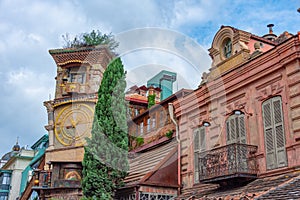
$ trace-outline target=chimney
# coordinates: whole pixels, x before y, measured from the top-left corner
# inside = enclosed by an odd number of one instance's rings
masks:
[[[155,98],[156,102],[160,102],[161,94],[161,90],[162,92],[161,88],[157,87],[153,90],[155,90]]]
[[[269,29],[269,33],[263,36],[263,38],[267,39],[271,41],[275,41],[275,40],[277,37],[278,36],[273,33],[273,29],[272,29],[274,26],[274,24],[268,24],[267,26]]]
[[[267,26],[269,29],[269,34],[273,34],[273,30],[272,29],[274,26],[274,24],[268,24]]]
[[[152,86],[148,87],[148,95],[154,95],[154,88],[155,87]]]

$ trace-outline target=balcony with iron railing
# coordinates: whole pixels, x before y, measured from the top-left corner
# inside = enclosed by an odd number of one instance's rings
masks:
[[[240,181],[247,180],[255,179],[257,176],[257,165],[255,157],[255,154],[257,150],[257,146],[250,145],[237,143],[233,143],[235,144],[231,144],[200,153],[198,157],[199,167],[199,178],[200,182],[205,183],[219,183],[230,182],[234,180]]]

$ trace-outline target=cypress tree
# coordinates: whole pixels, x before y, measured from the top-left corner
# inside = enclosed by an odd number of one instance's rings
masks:
[[[87,140],[83,162],[83,173],[82,186],[84,196],[88,199],[112,199],[116,189],[124,183],[122,181],[127,174],[128,166],[127,156],[128,148],[127,122],[126,120],[125,89],[126,85],[124,68],[120,58],[115,58],[108,66],[103,75],[102,81],[98,91],[98,101],[96,105],[92,130],[92,137]]]

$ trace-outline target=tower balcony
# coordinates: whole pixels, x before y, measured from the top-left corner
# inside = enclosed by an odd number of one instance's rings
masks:
[[[231,184],[238,184],[242,182],[251,180],[256,178],[258,170],[255,155],[257,151],[257,146],[250,145],[237,143],[233,143],[235,144],[231,144],[200,153],[198,157],[199,167],[199,178],[200,182],[204,183],[208,183]]]
[[[42,170],[40,171],[35,171],[34,184],[33,189],[38,190],[48,190],[58,188],[80,188],[81,186],[81,181],[77,179],[73,178],[67,179],[60,179],[52,180],[51,175],[52,177],[52,171],[48,170]]]
[[[74,93],[79,93],[80,91],[80,84],[76,82],[67,82],[65,85],[63,93],[71,94]]]
[[[61,92],[60,90],[62,96],[68,96],[74,94],[86,94],[90,92],[89,88],[90,88],[88,84],[86,84],[78,82],[66,82],[62,84],[61,83],[60,88]]]

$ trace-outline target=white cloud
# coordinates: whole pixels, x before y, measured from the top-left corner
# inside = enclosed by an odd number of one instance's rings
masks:
[[[58,1],[46,0],[0,0],[0,7],[0,87],[2,95],[0,99],[1,105],[6,105],[1,108],[0,127],[0,136],[9,135],[8,141],[0,143],[0,154],[8,151],[15,142],[16,136],[19,135],[21,144],[31,144],[45,133],[44,127],[46,119],[46,112],[42,104],[54,90],[56,67],[54,62],[48,52],[49,49],[62,47],[62,35],[66,33],[73,35],[98,29],[105,33],[112,32],[118,35],[125,31],[132,30],[137,28],[154,27],[169,28],[187,35],[204,44],[205,48],[209,47],[214,34],[222,24],[234,26],[241,29],[251,30],[256,34],[264,34],[267,30],[265,26],[269,23],[275,23],[274,31],[279,34],[284,29],[295,33],[300,30],[296,22],[300,16],[297,12],[298,0],[291,0],[287,5],[286,1],[279,1],[275,4],[264,4],[259,1],[228,1],[222,0],[218,1],[196,0],[145,0],[141,1],[135,0],[112,1],[96,0],[87,1],[73,0]],[[134,34],[122,42],[123,46],[130,50],[137,48],[156,45],[158,47],[150,52],[143,48],[138,52],[129,52],[123,57],[127,67],[133,66],[136,70],[132,70],[133,76],[132,82],[146,82],[146,78],[154,75],[155,71],[164,67],[171,71],[176,68],[176,72],[193,88],[200,82],[201,72],[209,68],[209,60],[204,61],[198,58],[203,53],[198,53],[199,46],[189,40],[162,32],[158,34],[150,31],[143,36]],[[188,71],[195,70],[195,65],[199,74],[192,74]],[[154,69],[148,70],[152,65]],[[147,73],[143,72],[147,68]]]
[[[174,17],[171,22],[173,28],[179,28],[182,26],[184,26],[196,24],[209,22],[209,21],[218,19],[222,13],[222,10],[221,10],[223,6],[225,1],[221,0],[217,3],[213,1],[201,0],[187,0],[189,1],[183,0],[179,0],[181,1],[175,1],[174,10]]]
[[[36,140],[46,132],[43,126],[46,124],[47,117],[46,110],[43,106],[43,101],[47,100],[49,93],[54,93],[54,79],[50,76],[48,74],[38,73],[25,68],[0,73],[0,75],[2,82],[0,89],[2,96],[0,100],[2,106],[1,111],[0,126],[0,135],[10,135],[10,142],[0,145],[3,145],[2,153],[9,150],[15,141],[16,137],[19,136],[20,140],[19,140],[22,145],[32,145],[35,139]]]
[[[47,96],[47,94],[52,93],[53,93],[53,85],[51,86],[50,84],[54,84],[54,82],[52,78],[45,74],[39,74],[35,72],[28,69],[21,68],[20,70],[16,70],[8,72],[6,76],[8,80],[4,83],[5,89],[6,90],[12,90],[19,95],[23,96],[28,99],[32,100],[39,101],[41,96]]]

